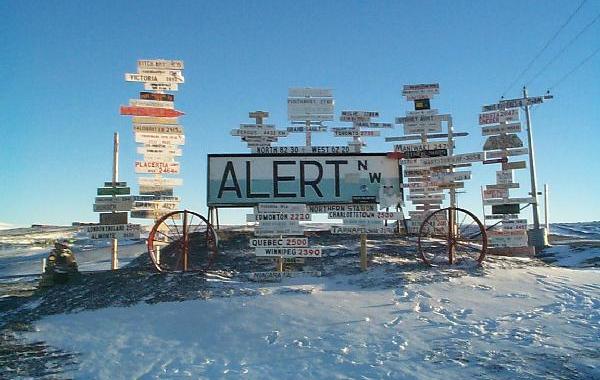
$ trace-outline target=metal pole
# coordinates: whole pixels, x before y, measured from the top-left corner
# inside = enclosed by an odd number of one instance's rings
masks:
[[[112,183],[114,189],[118,181],[119,175],[119,167],[118,163],[119,159],[119,133],[115,131],[113,141],[113,160]],[[111,270],[115,270],[118,269],[118,239],[112,239],[111,256]],[[114,194],[112,195],[113,201],[116,201],[116,195]]]
[[[448,121],[447,119],[448,127],[448,156],[451,157],[453,156],[453,124],[451,115],[448,115]],[[456,207],[456,190],[454,187],[450,187],[450,207]],[[450,173],[454,172],[454,168],[453,165],[450,165]]]
[[[549,217],[548,212],[549,206],[548,204],[549,188],[548,184],[544,184],[544,209],[545,223],[545,227],[548,234],[550,232],[549,225]]]

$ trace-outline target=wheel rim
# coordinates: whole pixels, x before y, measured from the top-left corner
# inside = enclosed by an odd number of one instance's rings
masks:
[[[423,222],[419,230],[418,251],[421,258],[426,264],[431,265],[453,264],[455,262],[471,262],[481,263],[485,257],[487,246],[487,237],[484,226],[474,214],[464,209],[451,207],[432,212]]]
[[[148,237],[148,253],[156,269],[161,272],[192,271],[205,271],[209,269],[217,254],[217,237],[212,225],[202,215],[186,210],[170,212],[157,220]]]

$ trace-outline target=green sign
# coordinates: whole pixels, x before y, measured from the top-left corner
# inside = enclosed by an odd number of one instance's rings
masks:
[[[492,214],[496,215],[499,214],[519,214],[520,210],[520,205],[518,204],[502,204],[500,205],[492,205]]]
[[[130,187],[114,187],[116,188],[110,187],[107,187],[103,188],[98,188],[97,191],[97,195],[129,195],[130,193]]]

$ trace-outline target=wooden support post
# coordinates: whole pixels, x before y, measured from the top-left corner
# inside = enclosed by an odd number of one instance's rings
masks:
[[[367,249],[366,245],[367,235],[363,233],[363,234],[360,235],[360,265],[361,271],[366,271],[367,269]]]
[[[284,261],[283,257],[278,257],[277,266],[277,271],[279,272],[283,272],[283,265]]]
[[[118,240],[116,239],[112,239],[111,256],[111,270],[117,270],[118,268]]]
[[[46,265],[46,258],[43,258],[42,261],[42,273],[45,273]]]

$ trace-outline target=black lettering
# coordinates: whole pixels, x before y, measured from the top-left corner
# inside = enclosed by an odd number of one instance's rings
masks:
[[[251,188],[251,163],[250,161],[246,161],[246,194],[247,198],[269,198],[269,194],[265,193],[257,193],[253,194]]]
[[[340,171],[339,166],[342,164],[348,164],[348,160],[328,160],[324,163],[334,165],[334,178],[335,196],[338,197],[340,196],[340,182],[339,177]]]
[[[278,176],[278,165],[294,165],[296,161],[287,161],[273,161],[273,194],[275,198],[290,197],[296,197],[297,195],[293,193],[279,193],[279,182],[294,181],[296,177],[292,176]]]
[[[373,183],[375,182],[373,181],[377,181],[377,183],[381,183],[381,173],[369,173],[370,182]]]
[[[323,174],[323,169],[320,163],[316,161],[300,161],[300,191],[301,197],[305,197],[305,186],[311,186],[315,192],[319,197],[324,197],[317,184],[321,181]],[[318,175],[316,179],[308,181],[306,181],[305,174],[305,165],[315,165],[318,169]]]
[[[235,191],[238,198],[242,197],[240,188],[237,180],[232,161],[228,161],[225,168],[222,178],[218,195],[218,198],[222,198],[223,192],[228,191]],[[228,173],[231,173],[231,177],[233,181],[233,186],[225,186],[228,178]]]
[[[367,160],[361,161],[362,160],[358,160],[358,170],[368,170],[367,164]]]

